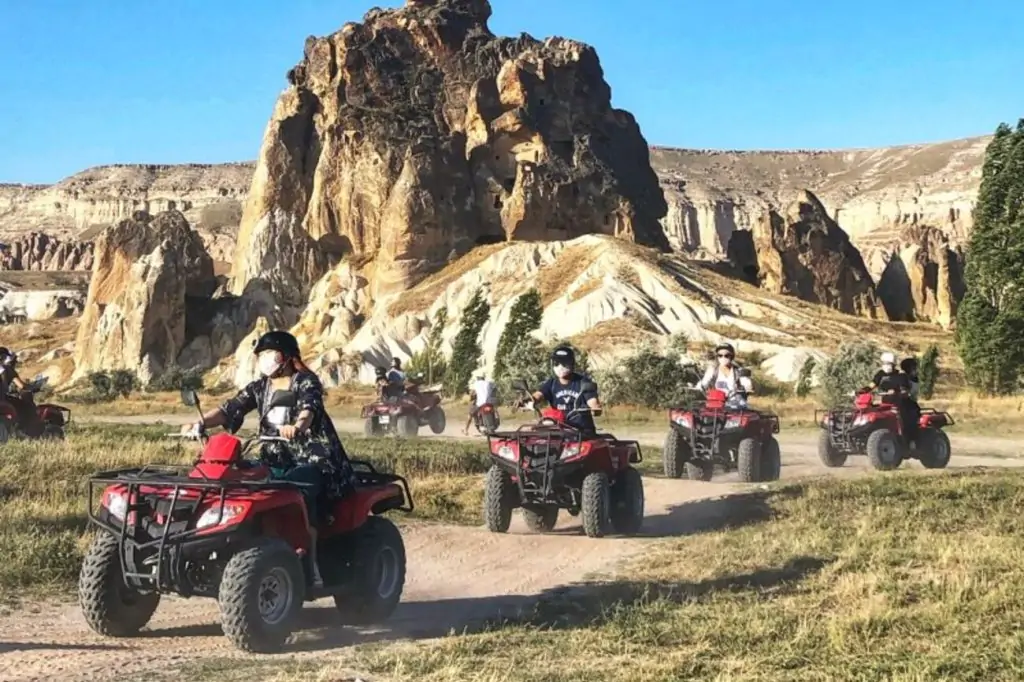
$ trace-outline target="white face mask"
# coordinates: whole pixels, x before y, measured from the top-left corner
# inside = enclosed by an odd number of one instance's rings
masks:
[[[894,369],[894,365],[886,363],[882,365],[882,370],[886,373],[892,373]]]
[[[556,376],[563,379],[568,377],[572,371],[570,368],[560,365],[556,365],[552,368]]]
[[[723,357],[719,356],[717,359],[720,366],[727,366],[731,363],[731,359],[727,357]]]
[[[281,354],[275,351],[263,353],[258,357],[258,367],[261,374],[268,377],[272,376],[280,369],[283,364]]]

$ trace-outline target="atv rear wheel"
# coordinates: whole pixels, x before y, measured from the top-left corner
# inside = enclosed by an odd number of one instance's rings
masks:
[[[429,428],[433,434],[438,435],[444,433],[446,426],[446,416],[442,408],[438,407],[432,409],[428,417]]]
[[[14,433],[14,428],[10,420],[0,417],[0,445],[8,442]]]
[[[625,535],[632,535],[638,532],[643,524],[644,516],[644,493],[643,480],[639,472],[634,467],[627,467],[617,479],[612,488],[612,501],[611,522],[616,532]]]
[[[832,443],[830,435],[828,431],[823,429],[819,434],[818,445],[818,454],[820,459],[825,466],[831,468],[843,467],[847,459],[847,453],[837,450]]]
[[[44,440],[65,440],[65,432],[63,427],[53,424],[46,424],[43,428],[40,438]]]
[[[925,468],[934,469],[945,469],[951,459],[951,446],[948,436],[941,430],[932,428],[920,429],[916,443],[919,460]]]
[[[666,436],[663,449],[663,461],[664,475],[668,478],[678,479],[686,475],[686,465],[690,456],[689,444],[685,441],[680,433],[671,427]]]
[[[739,444],[737,454],[737,468],[741,481],[746,482],[757,482],[761,480],[761,474],[763,461],[762,445],[759,441],[753,438],[743,438]]]
[[[406,556],[404,544],[400,531],[389,519],[378,516],[370,516],[356,532],[353,559],[351,589],[333,599],[345,625],[368,625],[382,622],[391,616],[399,602],[404,588],[406,573]]]
[[[779,480],[781,473],[781,450],[778,441],[773,437],[769,437],[769,439],[762,444],[761,469],[761,476],[760,480],[764,482]]]
[[[557,522],[559,511],[559,507],[552,505],[533,505],[529,506],[523,506],[521,510],[523,518],[529,528],[534,531],[542,533],[553,530]]]
[[[398,435],[409,438],[414,438],[418,436],[419,424],[415,415],[402,415],[397,418],[397,429]]]
[[[228,562],[223,571],[218,598],[222,630],[235,646],[247,652],[268,653],[278,651],[292,631],[303,604],[305,592],[305,580],[303,568],[295,551],[286,541],[276,538],[262,538],[255,546],[237,553]]]
[[[375,437],[378,433],[378,428],[376,422],[376,420],[372,417],[365,418],[363,431],[365,437],[370,438]]]
[[[590,537],[602,537],[608,534],[611,529],[611,488],[608,476],[602,472],[588,474],[583,481],[582,492],[582,521],[585,534]]]
[[[866,443],[866,454],[873,468],[882,471],[894,470],[902,464],[903,458],[902,447],[896,435],[887,429],[883,428],[874,431],[869,436]]]
[[[84,559],[79,576],[79,602],[87,624],[98,634],[114,637],[126,637],[134,635],[149,622],[159,603],[161,596],[157,593],[143,593],[125,584],[122,572],[119,539],[109,532],[101,531],[94,539]]]
[[[687,461],[684,468],[685,476],[687,480],[707,482],[712,480],[714,473],[714,462],[699,459]]]
[[[478,422],[479,430],[485,435],[493,434],[499,428],[499,421],[497,415],[492,412],[488,413],[485,413]]]
[[[506,533],[510,525],[512,512],[515,506],[516,488],[509,475],[496,465],[492,465],[486,476],[483,507],[484,515],[487,528],[492,532]]]

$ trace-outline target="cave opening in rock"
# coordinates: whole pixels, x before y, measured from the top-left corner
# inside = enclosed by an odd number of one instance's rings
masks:
[[[741,279],[755,285],[759,283],[759,266],[751,230],[735,230],[729,238],[726,248],[726,253],[729,264]]]
[[[474,242],[475,246],[478,246],[503,243],[506,241],[503,236],[494,234],[482,234],[477,236]]]

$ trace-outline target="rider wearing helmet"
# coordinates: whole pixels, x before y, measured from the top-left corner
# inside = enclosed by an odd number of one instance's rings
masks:
[[[881,354],[881,368],[874,376],[868,388],[872,390],[876,390],[883,394],[883,402],[894,402],[896,399],[891,397],[909,393],[909,383],[906,375],[901,374],[897,368],[895,355],[889,351]]]
[[[534,401],[544,400],[553,407],[567,413],[566,423],[588,433],[597,432],[592,413],[602,409],[597,391],[584,391],[583,382],[594,382],[576,371],[576,360],[574,350],[568,346],[560,346],[554,350],[551,356],[552,369],[554,376],[546,380],[532,395]],[[569,415],[571,411],[586,406],[593,411],[584,411]]]
[[[279,436],[289,441],[287,445],[277,442],[264,443],[260,456],[261,461],[270,467],[276,478],[313,485],[302,489],[308,510],[309,530],[312,538],[310,556],[315,581],[321,581],[316,563],[316,524],[322,520],[320,498],[329,492],[334,498],[346,494],[353,484],[352,467],[324,405],[324,392],[320,380],[301,360],[298,344],[294,336],[284,331],[271,331],[260,337],[254,348],[261,376],[219,407],[205,414],[202,421],[187,428],[197,433],[207,427],[224,426],[234,433],[241,427],[246,414],[255,410],[259,415],[259,434],[265,436]],[[270,406],[271,398],[277,390],[294,393],[294,406]]]
[[[17,360],[16,354],[5,347],[0,347],[0,399],[4,399],[15,409],[20,427],[27,435],[34,436],[41,432],[42,424],[38,421],[35,405],[28,385],[21,379],[16,370]]]
[[[392,357],[392,367],[388,370],[387,375],[388,380],[394,384],[403,386],[406,379],[406,375],[402,370],[400,357]]]
[[[735,363],[735,349],[730,343],[722,342],[717,345],[714,350],[716,361],[711,363],[697,387],[704,391],[714,388],[723,391],[727,396],[730,404],[737,407],[746,407],[746,396],[754,391],[751,379],[742,372],[742,368]]]
[[[489,380],[484,372],[481,371],[476,374],[474,382],[470,389],[470,397],[471,401],[468,420],[464,429],[464,435],[468,435],[470,426],[482,407],[486,405],[494,403],[496,391],[494,382]]]

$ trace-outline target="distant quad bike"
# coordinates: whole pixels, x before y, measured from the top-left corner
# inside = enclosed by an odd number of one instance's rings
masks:
[[[71,423],[71,412],[69,408],[50,403],[39,404],[35,405],[37,423],[33,425],[24,424],[13,404],[0,398],[0,443],[4,443],[13,438],[32,438],[62,440],[65,438],[65,428]],[[29,382],[26,392],[33,395],[38,393],[46,386],[47,377],[39,375]]]
[[[300,483],[272,480],[268,469],[259,462],[244,459],[247,448],[262,437],[244,442],[226,432],[210,436],[193,467],[154,465],[98,473],[89,480],[89,519],[99,529],[81,567],[78,596],[86,621],[95,632],[112,637],[132,637],[149,622],[163,594],[217,598],[223,631],[236,647],[249,652],[272,652],[280,649],[295,627],[303,602],[331,596],[347,624],[371,624],[386,620],[397,606],[404,586],[407,565],[404,544],[398,528],[381,514],[392,510],[413,511],[412,499],[405,479],[375,471],[370,463],[353,461],[357,479],[356,491],[333,503],[327,522],[318,528],[317,561],[324,586],[314,590],[305,509]],[[294,404],[294,393],[279,390],[271,398],[271,406]],[[93,505],[95,489],[102,488],[97,509]],[[194,392],[186,400],[199,407]]]
[[[631,536],[640,530],[644,516],[644,494],[642,477],[632,465],[642,461],[641,449],[637,441],[623,441],[610,434],[585,434],[565,422],[574,413],[590,409],[578,406],[567,413],[550,407],[543,410],[538,424],[523,426],[514,431],[491,433],[488,437],[492,465],[487,473],[484,498],[484,516],[489,531],[503,533],[508,531],[513,510],[519,507],[528,526],[537,532],[549,532],[555,527],[560,509],[566,509],[572,517],[582,514],[583,530],[588,537],[602,537],[613,532]],[[520,381],[513,385],[518,391],[526,393],[526,384]]]
[[[814,418],[822,429],[819,435],[818,451],[821,461],[830,468],[843,466],[849,455],[866,455],[873,468],[884,471],[895,470],[906,459],[917,458],[926,469],[942,469],[948,465],[951,455],[951,443],[942,429],[955,423],[950,413],[927,408],[921,409],[916,442],[909,445],[903,434],[897,406],[883,401],[875,404],[872,391],[864,390],[855,393],[853,409],[817,410]]]
[[[388,434],[411,438],[418,436],[420,426],[428,426],[435,435],[441,435],[446,427],[446,416],[442,407],[440,392],[436,390],[420,391],[418,383],[408,381],[404,387],[404,392],[398,396],[388,396],[384,393],[374,402],[364,407],[362,411],[364,422],[364,436],[371,437]],[[420,380],[423,375],[417,375],[415,379]]]
[[[727,407],[727,394],[716,388],[707,391],[704,401],[690,407],[671,408],[669,412],[670,425],[663,451],[664,474],[670,478],[686,478],[697,481],[711,481],[716,464],[726,471],[736,470],[743,482],[764,482],[778,480],[781,472],[781,453],[779,444],[774,435],[780,432],[780,424],[777,415],[751,409],[734,409]]]
[[[490,435],[496,432],[500,425],[500,418],[495,405],[488,403],[479,407],[475,415],[474,422],[477,431],[483,435]]]

